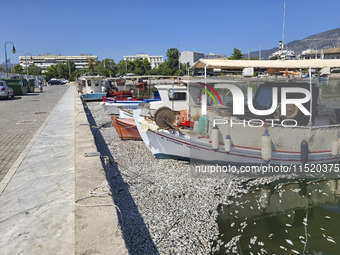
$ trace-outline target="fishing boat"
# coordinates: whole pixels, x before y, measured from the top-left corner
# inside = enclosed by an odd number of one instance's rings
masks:
[[[134,111],[136,125],[145,144],[157,158],[172,158],[190,160],[201,160],[212,163],[232,164],[249,164],[298,165],[310,163],[316,164],[340,162],[339,147],[340,121],[339,117],[340,110],[321,106],[318,102],[319,94],[319,89],[315,84],[307,83],[266,83],[256,86],[255,96],[248,88],[248,100],[244,101],[243,93],[237,86],[229,84],[192,84],[188,83],[183,86],[183,91],[181,95],[174,96],[174,91],[168,90],[169,104],[154,111],[142,108]],[[179,110],[187,110],[187,119],[195,124],[192,129],[180,129],[177,124],[180,117]],[[231,104],[222,101],[220,95],[226,95],[231,92],[233,96]],[[181,103],[182,107],[175,107],[177,101]],[[209,101],[207,95],[210,95],[211,106],[209,108]],[[201,110],[199,115],[197,111],[198,106]],[[306,115],[306,111],[312,113]],[[163,100],[161,90],[160,94]],[[243,114],[239,113],[243,110]]]
[[[128,91],[121,91],[113,93],[108,96],[102,96],[103,101],[106,102],[123,101],[128,101],[126,100],[132,101],[136,101],[139,99],[133,97],[132,93]]]
[[[133,118],[133,110],[131,109],[124,109],[120,108],[119,111],[119,118]]]
[[[103,76],[83,76],[78,79],[78,90],[81,95],[80,96],[83,101],[97,101],[102,100],[102,96],[105,96],[107,92],[103,92],[102,80],[106,77]]]
[[[137,100],[133,100],[127,99],[129,100],[120,101],[118,100],[105,102],[104,106],[108,113],[108,114],[113,115],[119,115],[119,110],[120,108],[125,109],[137,109],[139,103],[145,103],[157,101],[160,101],[160,99],[151,99]]]
[[[140,135],[135,124],[135,120],[132,118],[119,118],[116,116],[111,116],[112,121],[118,135],[122,140],[142,140]]]

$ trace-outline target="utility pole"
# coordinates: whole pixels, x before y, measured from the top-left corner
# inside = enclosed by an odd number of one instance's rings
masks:
[[[261,60],[261,44],[259,44],[259,60]]]
[[[282,51],[284,47],[284,37],[285,23],[285,12],[286,4],[284,0],[284,6],[283,21],[283,25],[282,40]]]

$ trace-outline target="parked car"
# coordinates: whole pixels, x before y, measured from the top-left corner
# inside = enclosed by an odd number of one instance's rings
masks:
[[[11,99],[9,98],[14,98],[14,94],[13,89],[9,86],[8,86],[6,82],[2,80],[0,80],[0,97],[2,98]]]
[[[52,79],[48,81],[48,84],[51,85],[60,85],[64,84],[61,80],[57,79]]]
[[[69,80],[65,79],[59,79],[61,80],[63,84],[69,83]]]

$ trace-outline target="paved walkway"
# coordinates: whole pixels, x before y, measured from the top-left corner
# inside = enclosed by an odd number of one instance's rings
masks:
[[[24,96],[17,96],[13,99],[9,100],[0,100],[0,157],[0,182],[33,137],[59,101],[60,99],[68,88],[68,86],[49,86],[44,88],[44,93],[30,93]]]
[[[0,186],[0,254],[114,254],[128,254],[120,229],[116,209],[113,204],[113,198],[108,195],[102,203],[113,205],[111,206],[94,206],[99,202],[95,200],[83,200],[81,205],[76,205],[75,201],[89,196],[89,192],[100,185],[107,185],[105,173],[99,157],[86,157],[85,154],[97,151],[84,109],[74,86],[57,87],[66,89],[58,92],[64,94],[54,108],[39,106],[40,111],[46,112],[46,117],[34,121],[36,132],[21,153],[3,177]],[[24,131],[19,129],[23,136],[27,136]],[[33,115],[28,115],[27,119]],[[19,119],[11,123],[16,123]]]
[[[24,150],[14,165],[1,182],[0,191],[5,188],[0,198],[1,209],[0,214],[0,254],[74,254],[74,193],[75,187],[74,172],[75,168],[74,135],[74,109],[74,94],[74,86],[69,88],[53,112]]]

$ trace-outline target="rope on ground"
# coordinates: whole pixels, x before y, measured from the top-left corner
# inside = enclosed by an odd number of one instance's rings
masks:
[[[112,202],[112,203],[92,204],[80,204],[79,202],[90,198],[107,197],[106,195],[112,197],[112,193],[109,191],[105,191],[105,189],[110,189],[110,188],[106,181],[100,185],[89,191],[89,196],[84,197],[76,200],[75,203],[76,206],[85,207],[93,207],[110,206],[114,206],[119,212],[121,216],[121,227],[123,231],[124,227],[123,215],[119,207]],[[102,192],[98,192],[95,190],[99,189],[100,187]]]
[[[84,197],[76,200],[75,203],[78,206],[86,207],[90,207],[109,206],[115,206],[119,212],[121,210],[114,204],[108,203],[110,204],[79,204],[79,202],[90,198],[97,197],[108,197],[104,195],[110,195],[108,196],[112,197],[112,193],[109,191],[105,191],[103,190],[108,188],[110,187],[106,184],[104,184],[108,182],[105,182],[100,185],[89,191],[89,196]],[[103,192],[96,192],[97,188],[98,189],[101,188]]]

